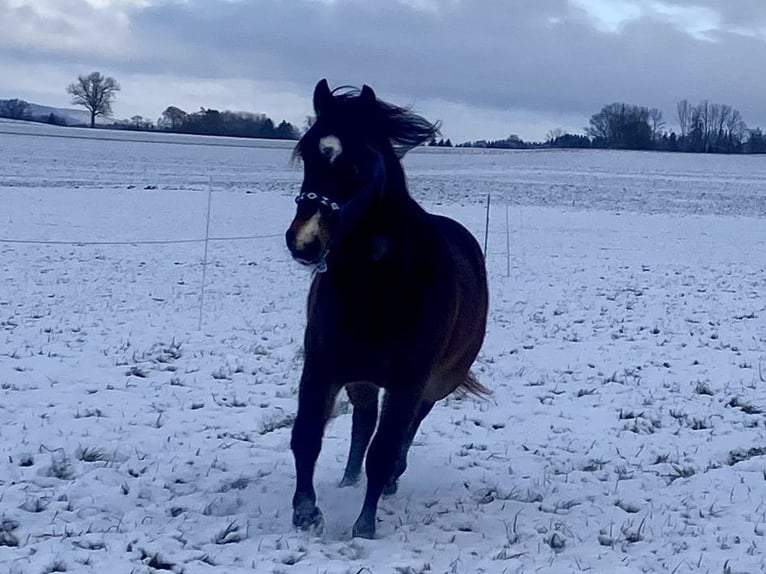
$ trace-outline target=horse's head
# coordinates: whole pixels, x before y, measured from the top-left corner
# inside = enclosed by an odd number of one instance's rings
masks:
[[[369,121],[374,115],[376,96],[371,88],[364,86],[359,94],[334,96],[324,79],[316,85],[313,98],[316,120],[297,145],[296,154],[303,161],[304,177],[300,192],[296,198],[297,212],[286,234],[287,245],[295,259],[304,264],[316,264],[323,260],[331,245],[338,242],[363,219],[384,187],[385,173],[381,154],[369,137],[374,131]]]
[[[394,178],[405,193],[404,178],[398,160],[407,150],[432,137],[438,127],[405,110],[378,100],[370,86],[334,95],[325,80],[321,80],[314,89],[313,100],[316,120],[297,145],[295,155],[303,161],[304,177],[300,192],[296,198],[297,212],[286,234],[287,246],[296,260],[307,265],[321,264],[332,247],[339,244],[366,219],[384,194],[389,179]]]

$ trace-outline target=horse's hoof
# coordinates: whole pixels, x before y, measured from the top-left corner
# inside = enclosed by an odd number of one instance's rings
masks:
[[[395,495],[398,490],[399,483],[398,479],[391,479],[385,484],[382,495],[387,496]]]
[[[353,537],[357,538],[374,539],[375,533],[375,519],[374,517],[370,520],[360,516],[354,525],[352,531]]]
[[[306,531],[310,530],[320,535],[324,527],[324,521],[323,516],[318,507],[314,506],[312,510],[294,510],[293,517],[293,525],[300,530]]]
[[[339,483],[337,487],[341,488],[358,485],[359,480],[359,476],[351,476],[345,475]]]

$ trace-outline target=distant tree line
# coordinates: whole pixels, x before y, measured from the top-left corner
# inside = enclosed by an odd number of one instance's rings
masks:
[[[259,138],[286,139],[300,139],[301,131],[285,120],[276,125],[270,118],[263,114],[223,111],[202,108],[199,112],[188,113],[176,107],[172,106],[167,108],[156,123],[150,119],[137,115],[127,120],[118,121],[108,126],[112,128],[139,131],[158,131],[193,134]],[[54,113],[32,116],[30,103],[20,99],[0,100],[0,118],[33,121],[62,126],[68,126],[67,118]]]
[[[665,131],[666,123],[660,109],[621,103],[608,104],[590,118],[584,134],[571,134],[559,129],[548,132],[545,142],[525,142],[514,134],[503,140],[490,141],[482,140],[460,144],[459,147],[473,147],[519,149],[550,148],[584,148],[669,151],[675,152],[718,153],[766,153],[766,136],[761,128],[748,128],[739,111],[728,105],[712,103],[705,100],[695,106],[683,99],[677,106],[677,116],[680,132]]]
[[[427,145],[430,147],[454,147],[450,139],[439,139],[437,142],[436,138],[432,138]]]
[[[126,127],[133,129],[155,129],[168,132],[252,138],[293,139],[299,139],[301,135],[300,130],[288,122],[282,121],[277,125],[265,114],[245,112],[220,111],[213,109],[202,108],[197,112],[189,113],[175,106],[170,106],[164,111],[159,119],[155,128],[150,121],[135,115]]]
[[[4,100],[0,99],[0,118],[38,122],[55,125],[66,126],[67,122],[65,118],[52,112],[47,114],[39,115],[33,115],[31,105],[24,100],[14,98]]]
[[[254,138],[288,139],[297,140],[301,135],[300,129],[283,120],[277,125],[267,115],[244,112],[221,111],[213,109],[201,108],[198,112],[190,113],[171,105],[163,113],[156,123],[150,119],[137,115],[125,120],[115,122],[107,126],[112,128],[142,131],[160,131],[192,134]],[[85,108],[89,114],[91,128],[96,127],[96,118],[100,116],[109,117],[112,113],[112,105],[121,86],[115,79],[97,72],[78,76],[77,81],[69,85],[66,90],[72,97],[72,103]],[[40,121],[58,125],[67,125],[66,119],[53,113],[46,115],[32,115],[30,103],[20,99],[0,100],[0,117],[21,120]]]
[[[766,153],[766,135],[761,128],[748,128],[740,112],[731,106],[703,101],[694,106],[685,99],[677,103],[676,112],[679,132],[667,131],[662,110],[624,103],[608,104],[590,118],[584,134],[574,134],[558,129],[550,131],[543,142],[526,142],[515,134],[500,140],[481,140],[462,143],[458,147],[496,148],[507,149],[568,148],[617,149],[707,153]],[[138,115],[109,126],[121,129],[254,138],[299,139],[302,131],[284,120],[277,124],[264,114],[224,111],[207,108],[191,113],[170,105],[156,122]],[[95,117],[109,115],[119,84],[112,78],[94,72],[85,76],[79,76],[77,82],[69,85],[67,90],[73,97],[73,103],[85,107],[90,113],[91,127],[95,126]],[[39,121],[59,125],[67,125],[67,119],[53,113],[33,117],[30,104],[22,99],[0,100],[0,118]],[[439,147],[453,147],[449,139],[431,140],[428,145]]]
[[[37,116],[33,115],[31,105],[24,100],[13,98],[15,99],[0,99],[0,118],[30,121],[47,123],[55,125],[66,126],[67,122],[64,117],[51,113]]]
[[[21,120],[30,119],[30,107],[28,102],[20,99],[10,99],[6,100],[0,100],[0,118],[4,118]]]

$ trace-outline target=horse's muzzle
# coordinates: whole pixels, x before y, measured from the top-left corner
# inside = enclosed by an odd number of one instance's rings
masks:
[[[319,238],[312,238],[307,241],[298,242],[296,238],[296,234],[291,227],[286,233],[286,244],[293,258],[300,263],[306,265],[314,265],[320,262],[324,255],[325,250]]]

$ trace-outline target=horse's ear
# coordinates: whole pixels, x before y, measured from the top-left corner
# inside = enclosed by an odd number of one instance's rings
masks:
[[[360,95],[360,99],[363,104],[368,105],[373,105],[376,101],[376,96],[372,88],[365,84],[362,88]]]
[[[316,115],[319,116],[326,110],[332,100],[332,94],[326,79],[322,79],[316,85],[313,96],[313,104]]]

